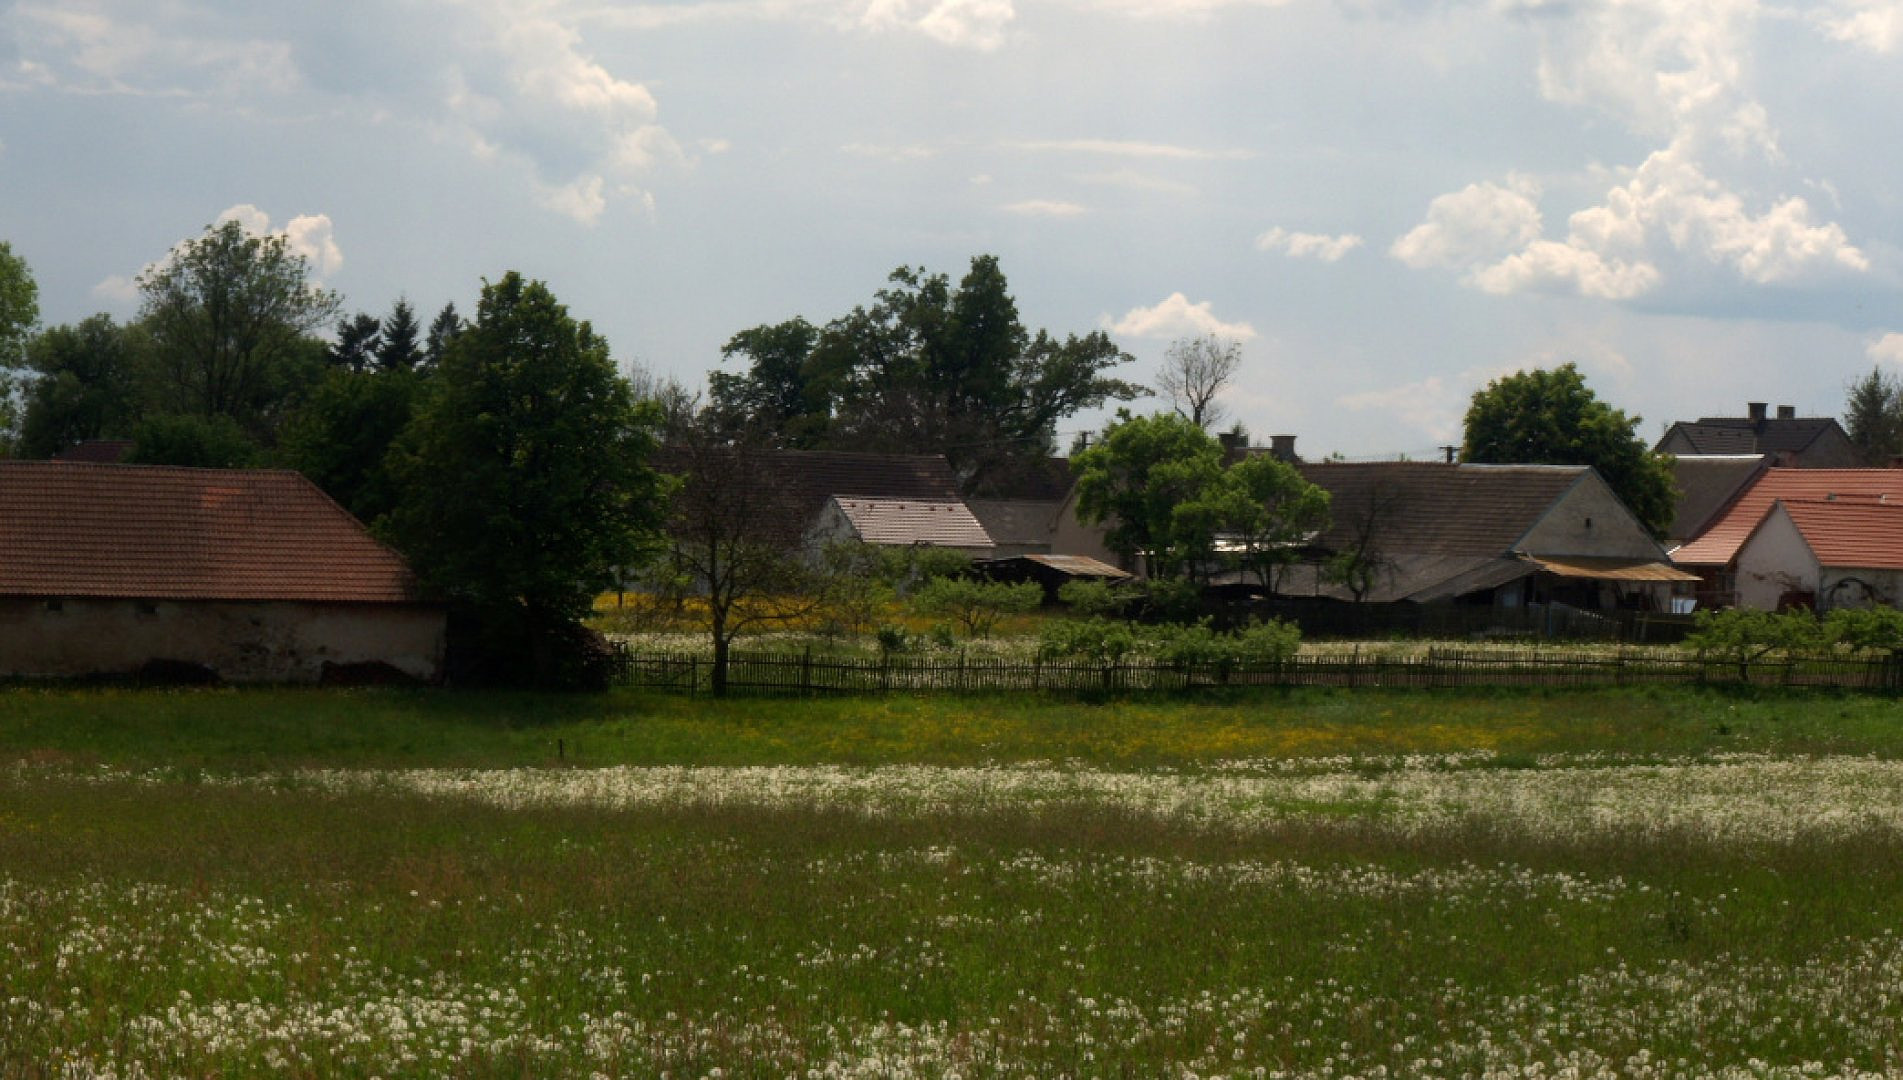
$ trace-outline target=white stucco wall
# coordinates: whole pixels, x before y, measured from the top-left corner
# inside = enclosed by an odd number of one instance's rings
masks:
[[[1821,572],[1819,562],[1795,525],[1780,506],[1774,509],[1740,549],[1734,563],[1737,606],[1760,610],[1775,610],[1781,597],[1789,591],[1819,591]]]
[[[0,677],[60,677],[131,674],[150,660],[178,660],[203,665],[232,682],[317,682],[325,664],[386,663],[412,677],[432,682],[440,676],[444,650],[444,612],[423,606],[253,603],[60,599],[56,611],[48,601],[36,599],[0,600]]]

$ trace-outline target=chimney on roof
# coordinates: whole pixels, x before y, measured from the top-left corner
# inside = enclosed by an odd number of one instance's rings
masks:
[[[1778,420],[1788,420],[1796,418],[1796,410],[1794,405],[1778,405],[1776,416]]]
[[[1747,402],[1748,418],[1754,421],[1761,421],[1767,418],[1767,402]]]
[[[1297,436],[1292,434],[1280,434],[1270,436],[1270,451],[1272,456],[1278,460],[1287,463],[1297,463],[1299,459],[1296,454],[1295,445]]]

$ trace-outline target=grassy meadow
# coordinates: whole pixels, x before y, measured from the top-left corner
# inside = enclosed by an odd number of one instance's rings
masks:
[[[1885,697],[1646,690],[1584,693],[1318,692],[1087,704],[994,698],[720,702],[634,694],[564,697],[381,691],[127,691],[18,688],[0,693],[0,1076],[1500,1076],[1903,1076],[1903,710]]]

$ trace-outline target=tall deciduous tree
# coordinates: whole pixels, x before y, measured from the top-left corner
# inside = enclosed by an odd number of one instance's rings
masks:
[[[83,440],[127,435],[138,418],[136,374],[131,330],[116,324],[110,316],[99,313],[76,324],[52,327],[35,336],[26,346],[26,367],[33,373],[25,391],[20,446],[23,457],[48,458]]]
[[[544,284],[510,273],[483,289],[476,320],[450,342],[432,379],[432,390],[391,461],[402,497],[388,519],[387,532],[412,560],[425,583],[472,613],[491,667],[483,675],[561,682],[577,623],[622,568],[637,565],[656,550],[666,485],[648,464],[657,443],[658,409],[638,402],[610,358],[608,344],[585,322],[575,321]]]
[[[1893,456],[1903,452],[1903,384],[1895,377],[1873,367],[1869,375],[1851,384],[1848,391],[1844,415],[1844,425],[1850,440],[1870,466],[1886,464]]]
[[[1215,400],[1232,380],[1241,363],[1240,343],[1212,335],[1175,340],[1168,348],[1157,382],[1159,392],[1179,414],[1206,430],[1226,417],[1226,410]]]
[[[725,431],[719,417],[704,411],[677,433],[669,448],[668,468],[679,481],[669,504],[666,572],[659,581],[660,589],[700,600],[712,646],[711,688],[716,695],[726,694],[732,642],[744,632],[804,619],[818,610],[822,599],[812,569],[797,555],[803,511],[787,485],[775,479],[757,441]]]
[[[1465,417],[1464,461],[1479,463],[1584,465],[1593,467],[1654,536],[1663,536],[1673,516],[1675,499],[1670,456],[1652,452],[1636,432],[1641,418],[1628,415],[1597,399],[1574,364],[1568,363],[1554,369],[1522,372],[1496,379],[1475,394]]]
[[[980,255],[955,288],[947,276],[909,267],[896,269],[872,302],[815,330],[802,319],[745,331],[730,341],[726,356],[751,361],[748,373],[715,377],[713,401],[732,427],[749,427],[783,446],[946,454],[972,491],[1012,465],[1052,453],[1058,421],[1083,409],[1138,396],[1143,390],[1106,373],[1131,359],[1102,333],[1060,338],[1025,330],[996,258]]]
[[[37,287],[25,260],[13,254],[8,242],[0,241],[0,368],[13,369],[23,361],[26,342],[38,319]]]
[[[292,250],[285,235],[251,236],[237,221],[227,221],[184,243],[138,279],[143,298],[141,317],[151,339],[153,361],[169,398],[170,411],[235,419],[257,435],[266,432],[275,418],[274,410],[296,387],[317,376],[314,358],[322,350],[309,335],[337,315],[341,302],[336,294],[313,285],[307,260]]]
[[[1148,578],[1172,577],[1186,563],[1208,554],[1179,528],[1178,507],[1204,499],[1222,473],[1222,451],[1217,441],[1188,419],[1168,412],[1137,418],[1122,409],[1099,443],[1071,458],[1077,477],[1076,513],[1082,522],[1107,526],[1105,544],[1132,566],[1140,562]],[[1213,522],[1199,522],[1195,532],[1213,530]]]

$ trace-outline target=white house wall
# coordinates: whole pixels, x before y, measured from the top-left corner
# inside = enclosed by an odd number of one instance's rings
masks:
[[[1792,591],[1818,592],[1822,570],[1817,559],[1789,516],[1780,507],[1773,510],[1739,550],[1735,563],[1735,583],[1738,607],[1775,611],[1783,595]]]
[[[417,679],[432,681],[440,676],[444,650],[444,612],[422,606],[162,601],[145,604],[129,600],[94,599],[0,600],[0,677],[64,677],[131,674],[151,660],[176,660],[205,666],[232,682],[317,682],[326,664],[385,663]]]

